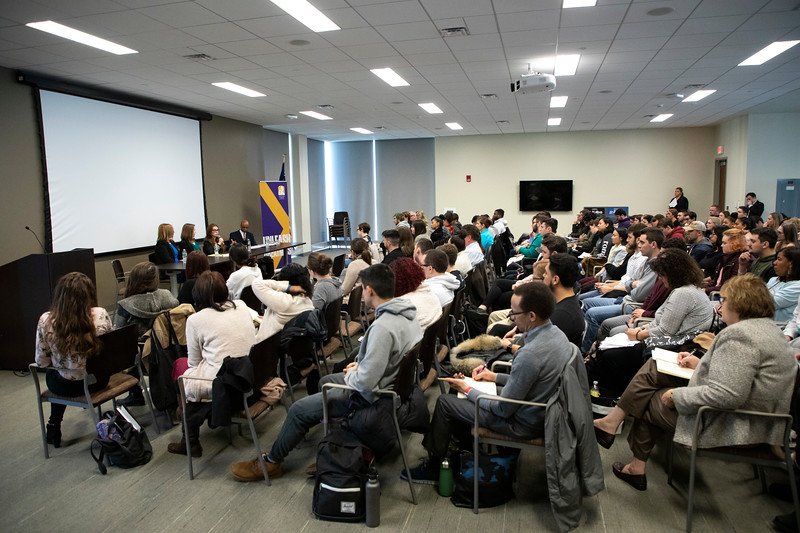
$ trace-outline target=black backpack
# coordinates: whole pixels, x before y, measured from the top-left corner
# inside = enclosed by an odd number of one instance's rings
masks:
[[[374,460],[374,454],[353,435],[345,430],[334,429],[319,443],[316,463],[317,471],[312,504],[312,510],[315,516],[322,520],[345,522],[359,522],[365,520],[365,487],[370,466]]]
[[[115,411],[106,411],[97,426],[97,436],[90,445],[90,452],[97,465],[100,472],[105,476],[107,469],[103,459],[107,456],[111,465],[126,469],[146,464],[151,460],[153,454],[151,444],[145,431],[125,408],[121,406]],[[135,428],[128,420],[135,422],[139,429]],[[99,455],[95,454],[95,447],[99,447]]]
[[[163,311],[163,315],[166,319],[166,325],[169,336],[168,344],[162,347],[157,336],[151,329],[151,350],[148,374],[150,378],[150,393],[155,409],[161,411],[174,410],[178,405],[178,386],[172,375],[175,361],[179,358],[187,356],[187,347],[179,344],[177,337],[170,318],[170,311]]]
[[[284,353],[288,353],[293,340],[300,337],[304,337],[316,342],[324,342],[327,338],[327,327],[317,310],[309,310],[301,313],[290,320],[285,324],[280,337],[280,346]]]

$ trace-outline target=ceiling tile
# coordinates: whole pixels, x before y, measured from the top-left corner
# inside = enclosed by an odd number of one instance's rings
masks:
[[[196,3],[189,1],[143,8],[137,10],[141,13],[156,20],[175,28],[180,28],[192,26],[225,22],[225,19]]]
[[[376,26],[430,20],[430,18],[417,0],[408,0],[395,2],[369,5],[355,7],[356,11],[372,26]]]
[[[427,21],[404,23],[381,26],[375,28],[385,39],[391,42],[398,41],[404,41],[422,39],[440,38],[439,32],[433,22],[429,20]]]

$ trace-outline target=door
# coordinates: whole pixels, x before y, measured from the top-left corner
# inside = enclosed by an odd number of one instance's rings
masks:
[[[714,204],[720,205],[723,210],[729,211],[729,207],[727,205],[723,205],[725,200],[726,182],[727,159],[715,159],[715,179],[714,200]]]

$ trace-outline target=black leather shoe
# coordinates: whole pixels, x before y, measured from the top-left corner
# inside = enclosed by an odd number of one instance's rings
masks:
[[[117,405],[121,405],[126,407],[137,406],[145,406],[145,400],[142,389],[138,387],[131,389],[131,390],[128,396],[121,400],[116,401]]]
[[[615,476],[630,485],[637,490],[644,491],[647,489],[647,480],[645,474],[631,474],[623,472],[625,464],[617,462],[612,465],[612,470]]]
[[[615,440],[615,434],[608,433],[602,430],[595,426],[594,429],[596,439],[599,445],[606,449],[610,449],[613,444]]]
[[[56,448],[61,448],[61,437],[62,437],[60,425],[56,425],[49,422],[46,426],[46,442],[52,445]]]

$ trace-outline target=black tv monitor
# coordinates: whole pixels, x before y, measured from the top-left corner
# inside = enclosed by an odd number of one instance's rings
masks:
[[[520,181],[520,197],[519,210],[522,212],[555,211],[572,211],[573,189],[573,180],[537,180],[535,181]]]

